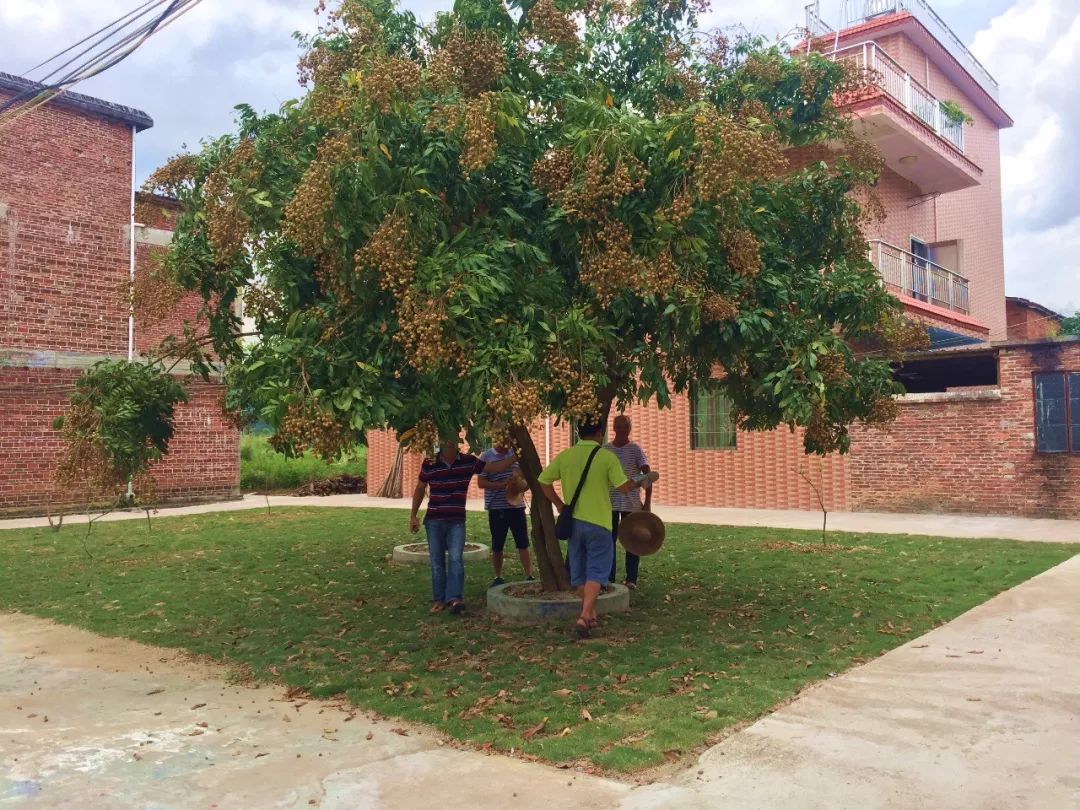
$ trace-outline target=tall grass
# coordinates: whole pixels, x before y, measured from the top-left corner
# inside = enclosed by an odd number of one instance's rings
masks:
[[[246,491],[270,492],[292,490],[312,481],[328,479],[346,473],[354,475],[366,475],[367,465],[367,447],[360,446],[347,456],[333,463],[328,463],[315,455],[307,455],[297,458],[288,458],[274,450],[268,443],[268,435],[262,433],[244,434],[241,439],[241,490]]]

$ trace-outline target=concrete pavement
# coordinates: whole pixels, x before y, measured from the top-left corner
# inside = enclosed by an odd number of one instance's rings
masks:
[[[986,516],[837,512],[828,514],[828,526],[831,531],[942,536],[958,538],[996,538],[1038,542],[1080,543],[1080,520],[1063,520]],[[821,530],[821,513],[793,510],[737,509],[703,507],[679,507],[656,505],[654,511],[666,522],[695,524]],[[292,506],[408,509],[408,500],[376,498],[366,495],[338,495],[322,497],[265,496],[249,494],[238,500],[162,509],[157,514],[167,516],[262,508]],[[0,530],[48,526],[47,518],[0,519]],[[144,512],[114,512],[104,517],[103,521],[144,519]],[[86,523],[87,515],[73,515],[65,518],[65,523]],[[484,502],[477,500],[468,503],[470,511],[482,511]]]
[[[281,688],[230,686],[218,668],[189,661],[177,653],[111,639],[21,615],[0,614],[0,806],[207,808],[386,808],[605,807],[704,810],[708,808],[944,808],[1053,810],[1080,807],[1080,772],[1075,755],[1080,734],[1080,555],[879,659],[805,691],[799,698],[711,749],[680,776],[643,787],[450,747],[429,730],[350,713],[327,703],[286,698]]]

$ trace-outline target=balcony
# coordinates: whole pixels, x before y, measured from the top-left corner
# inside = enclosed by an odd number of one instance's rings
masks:
[[[925,194],[940,194],[975,186],[981,182],[981,169],[964,155],[964,123],[951,119],[946,113],[943,103],[910,75],[875,42],[869,41],[838,49],[829,54],[832,59],[851,63],[867,74],[871,91],[843,100],[858,119],[863,134],[877,146],[889,168],[915,185]]]
[[[871,81],[942,138],[949,142],[960,152],[964,152],[964,123],[950,120],[943,110],[942,103],[906,72],[874,42],[867,42],[835,51],[831,55],[834,60],[851,62],[869,74]]]
[[[913,16],[995,102],[1000,98],[999,84],[957,35],[931,7],[926,0],[855,0],[843,3],[843,14],[839,20],[839,28],[844,29],[861,25],[891,15],[906,12]],[[838,32],[821,17],[820,0],[815,0],[806,6],[806,27],[811,38]]]
[[[961,275],[929,260],[882,241],[876,240],[870,243],[871,262],[876,266],[888,288],[897,294],[966,315],[970,315],[969,300],[969,281]]]

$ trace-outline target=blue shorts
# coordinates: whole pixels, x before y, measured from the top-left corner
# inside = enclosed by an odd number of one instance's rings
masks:
[[[582,587],[586,582],[607,583],[612,565],[614,550],[611,538],[611,530],[585,521],[574,519],[572,523],[572,531],[568,546],[568,553],[572,587]]]

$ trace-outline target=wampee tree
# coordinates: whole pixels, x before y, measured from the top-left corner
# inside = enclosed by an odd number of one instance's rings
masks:
[[[462,429],[474,440],[511,431],[533,492],[535,549],[546,588],[567,587],[550,508],[535,485],[540,463],[528,429],[543,413],[572,420],[638,400],[667,404],[694,381],[717,377],[743,429],[804,428],[808,452],[846,451],[851,422],[884,422],[893,416],[890,359],[910,333],[869,263],[862,225],[879,165],[835,104],[838,97],[860,91],[860,76],[827,58],[698,31],[699,5],[678,0],[460,1],[427,26],[385,0],[346,0],[325,14],[319,34],[302,42],[302,98],[267,116],[241,106],[237,133],[206,142],[200,154],[178,156],[154,175],[151,186],[183,203],[163,273],[184,288],[202,293],[212,341],[176,340],[172,346],[210,346],[227,368],[228,407],[273,423],[279,449],[333,455],[367,430],[389,426],[420,449]],[[252,346],[235,341],[238,296],[262,337]]]

